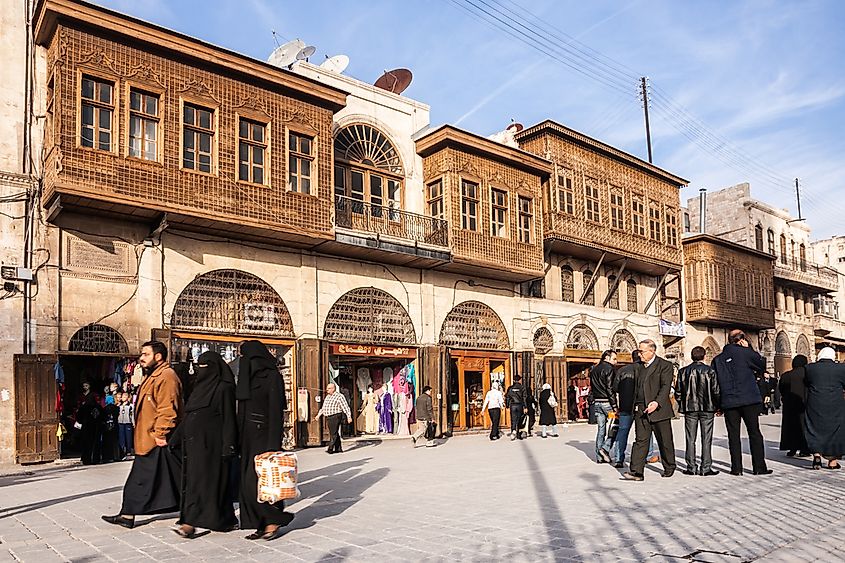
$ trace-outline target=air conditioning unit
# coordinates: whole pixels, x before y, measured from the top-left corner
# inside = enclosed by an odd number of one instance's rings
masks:
[[[0,269],[0,277],[7,280],[28,281],[33,281],[33,274],[32,269],[14,266],[2,266]]]

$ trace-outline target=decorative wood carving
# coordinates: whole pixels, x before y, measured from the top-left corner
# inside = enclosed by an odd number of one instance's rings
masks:
[[[166,89],[166,85],[162,79],[153,69],[148,63],[142,63],[132,68],[127,74],[125,78],[135,78],[142,81],[150,83],[155,83]]]

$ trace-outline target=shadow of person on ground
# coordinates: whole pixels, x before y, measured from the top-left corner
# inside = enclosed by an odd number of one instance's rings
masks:
[[[0,506],[0,519],[2,519],[47,507],[83,498],[95,497],[101,495],[123,490],[123,485],[93,491],[85,492],[56,499],[51,499],[23,505],[5,508]]]

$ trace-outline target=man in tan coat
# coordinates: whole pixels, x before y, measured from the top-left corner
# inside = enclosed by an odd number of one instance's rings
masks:
[[[158,514],[176,511],[179,507],[180,483],[180,463],[167,449],[167,441],[178,423],[182,410],[182,394],[181,383],[176,373],[166,364],[168,350],[162,342],[152,341],[142,345],[139,362],[146,376],[138,391],[135,408],[136,416],[134,442],[136,456],[124,488],[123,502],[119,515],[101,517],[107,522],[129,528],[133,528],[135,515]]]

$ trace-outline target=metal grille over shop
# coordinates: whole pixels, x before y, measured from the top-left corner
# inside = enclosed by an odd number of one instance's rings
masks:
[[[552,350],[554,343],[554,339],[552,334],[547,327],[541,327],[534,333],[533,342],[535,354],[544,355],[548,353]]]
[[[128,354],[128,346],[125,340],[119,332],[105,325],[92,323],[81,328],[72,336],[69,342],[68,350],[74,352],[86,352],[124,354]]]
[[[598,340],[594,332],[586,325],[580,324],[573,327],[568,335],[567,344],[567,348],[583,350],[599,350],[599,345]]]
[[[440,344],[459,349],[502,350],[510,350],[510,344],[506,329],[498,315],[489,307],[481,302],[473,301],[467,301],[455,306],[446,317],[442,326],[440,336]]]
[[[631,352],[637,348],[637,343],[635,338],[630,332],[624,329],[621,329],[615,332],[611,340],[611,347],[609,348],[617,352]]]
[[[331,341],[352,343],[398,345],[416,345],[416,334],[409,314],[399,301],[385,291],[372,287],[352,289],[338,299],[331,308],[325,322],[324,338]]]
[[[231,334],[247,334],[293,337],[294,333],[290,314],[282,299],[271,286],[256,276],[239,270],[221,269],[197,276],[182,292],[176,302],[171,320],[171,329],[198,330],[205,332]]]

